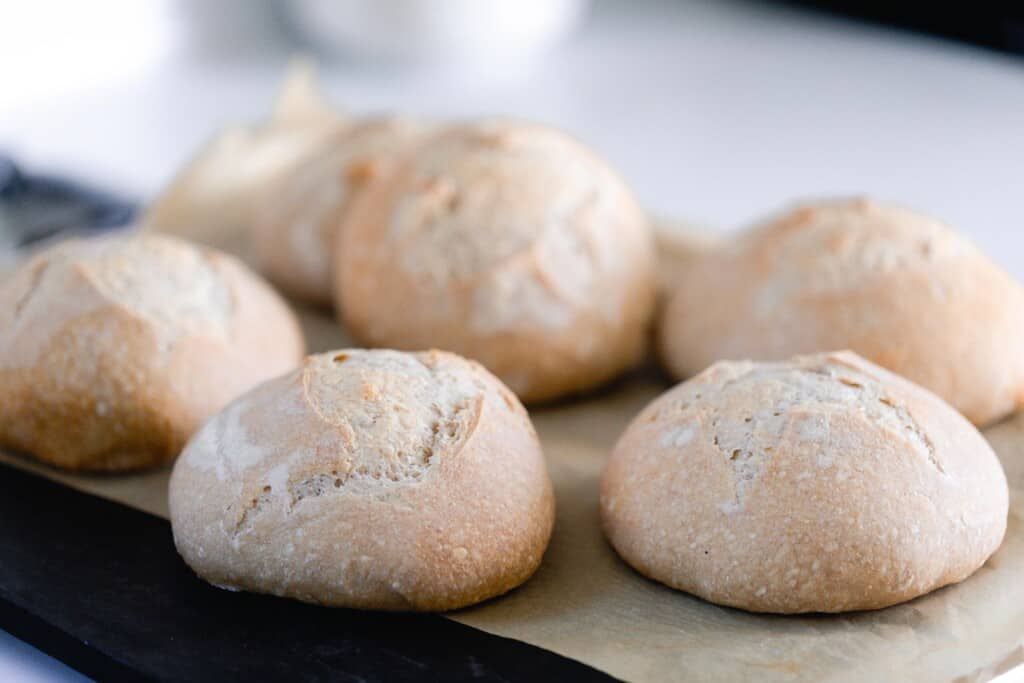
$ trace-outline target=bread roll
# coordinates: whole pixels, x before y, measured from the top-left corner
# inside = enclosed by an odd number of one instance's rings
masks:
[[[904,601],[971,576],[1000,545],[1007,525],[1008,485],[995,453],[972,425],[935,395],[848,352],[802,357],[777,363],[722,362],[657,398],[634,419],[617,444],[602,481],[601,508],[604,531],[619,554],[642,574],[716,603],[759,612],[798,613],[876,609]]]
[[[660,352],[668,368],[678,379],[690,376],[717,360],[727,358],[778,360],[795,354],[846,348],[935,392],[976,424],[985,425],[1013,412],[1024,400],[1024,289],[964,239],[939,222],[912,211],[861,199],[818,203],[798,207],[751,230],[729,246],[712,252],[681,274],[660,323]]]
[[[501,121],[454,126],[426,140],[391,173],[375,180],[352,210],[336,251],[336,293],[348,330],[365,345],[404,348],[442,347],[479,360],[526,401],[544,401],[595,387],[633,365],[642,356],[654,299],[655,273],[651,233],[645,217],[625,185],[601,160],[565,134],[539,126]]]
[[[203,578],[218,586],[278,595],[326,605],[383,610],[451,610],[499,595],[524,582],[536,569],[550,537],[553,521],[553,494],[538,440],[527,414],[515,397],[481,366],[449,353],[347,350],[309,357],[301,369],[264,384],[237,400],[208,423],[189,444],[171,474],[169,505],[175,541],[183,558]]]
[[[304,352],[302,336],[294,316],[272,289],[231,257],[167,237],[119,235],[60,243],[34,256],[0,287],[0,445],[29,453],[50,464],[72,470],[113,471],[151,467],[172,460],[203,421],[245,390],[298,364]]]
[[[174,178],[145,209],[138,222],[140,229],[168,234],[238,254],[247,261],[253,258],[249,240],[258,199],[285,174],[311,158],[341,131],[353,124],[352,120],[329,103],[318,84],[314,63],[304,58],[290,60],[287,75],[276,98],[272,115],[255,125],[229,125],[219,132],[175,174]]]
[[[252,233],[254,252],[262,271],[288,295],[322,306],[330,306],[332,299],[331,258],[336,232],[349,208],[368,181],[378,174],[415,139],[417,127],[407,120],[371,116],[347,127],[330,141],[322,152],[301,163],[291,172],[283,175],[262,195]]]

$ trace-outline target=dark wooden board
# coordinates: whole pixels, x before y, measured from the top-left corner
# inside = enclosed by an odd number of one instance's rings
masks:
[[[0,464],[0,627],[97,680],[334,681],[492,680],[613,680],[597,670],[537,647],[498,637],[435,615],[377,613],[323,608],[271,597],[217,590],[198,579],[177,556],[167,520],[71,489],[11,467]]]

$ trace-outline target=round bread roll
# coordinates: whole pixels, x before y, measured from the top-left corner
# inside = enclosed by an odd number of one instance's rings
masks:
[[[680,274],[660,323],[659,349],[666,366],[678,378],[690,377],[718,359],[782,360],[796,354],[846,348],[933,391],[980,426],[1010,414],[1024,402],[1024,288],[961,237],[937,221],[908,210],[861,199],[800,206],[752,230],[728,246],[711,252]]]
[[[350,207],[365,185],[399,154],[408,148],[416,136],[417,128],[410,122],[399,118],[369,117],[345,128],[318,154],[297,166],[293,172],[282,175],[275,186],[266,192],[257,211],[252,233],[252,246],[261,271],[288,295],[320,306],[330,306],[332,299],[331,256],[337,231]]]
[[[585,147],[561,132],[535,125],[489,122],[451,127],[424,142],[391,173],[372,183],[353,208],[336,247],[336,296],[349,331],[365,345],[404,348],[442,347],[479,360],[528,402],[552,399],[598,386],[636,363],[643,354],[655,294],[655,269],[651,234],[645,216],[622,181]]]
[[[385,610],[452,610],[501,594],[526,581],[538,567],[552,531],[554,508],[552,487],[535,432],[523,407],[501,383],[479,365],[449,353],[347,350],[309,357],[301,369],[264,384],[239,399],[209,422],[188,445],[172,473],[169,502],[175,542],[184,560],[202,577],[216,586],[273,594],[324,605]]]
[[[34,455],[42,461],[71,470],[114,471],[152,467],[174,459],[194,431],[211,415],[255,384],[294,367],[303,358],[304,343],[294,315],[272,289],[233,258],[171,238],[152,235],[119,235],[64,242],[35,255],[0,287],[0,444]]]
[[[601,514],[606,535],[620,555],[641,574],[716,603],[759,612],[796,613],[875,609],[901,602],[971,576],[1000,545],[1008,522],[1008,486],[999,462],[984,438],[963,417],[933,394],[848,352],[800,357],[777,363],[721,362],[657,398],[631,423],[616,446],[601,483]]]

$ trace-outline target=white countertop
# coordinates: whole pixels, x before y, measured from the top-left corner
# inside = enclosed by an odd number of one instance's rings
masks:
[[[730,230],[798,198],[819,195],[869,194],[925,210],[959,227],[1019,278],[1024,271],[1024,60],[961,45],[750,2],[731,1],[599,2],[580,34],[541,62],[501,76],[402,69],[353,63],[324,66],[323,81],[335,102],[347,109],[408,111],[435,116],[502,114],[532,118],[566,127],[600,151],[621,169],[644,203],[655,211]],[[45,0],[0,25],[0,147],[34,169],[68,171],[144,197],[154,194],[198,147],[226,123],[257,120],[266,114],[294,47],[252,18],[228,34],[208,32],[203,46],[182,39],[182,6],[197,12],[202,2],[108,2],[150,32],[126,30],[126,22],[95,27],[96,3],[55,3]],[[73,680],[71,671],[0,631],[0,680]],[[65,15],[61,37],[50,40],[33,39],[31,28]]]

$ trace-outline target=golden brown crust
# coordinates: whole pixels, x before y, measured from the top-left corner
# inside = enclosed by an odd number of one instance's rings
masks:
[[[280,177],[266,190],[256,211],[251,236],[255,256],[262,272],[288,295],[322,306],[330,306],[332,302],[331,258],[336,234],[348,210],[369,182],[387,168],[420,134],[420,129],[410,121],[389,117],[367,117],[341,130],[314,155]]]
[[[60,468],[88,471],[121,471],[155,466],[172,460],[203,421],[231,399],[261,381],[293,367],[303,355],[302,334],[292,313],[273,291],[232,258],[161,236],[117,236],[62,243],[34,257],[0,287],[0,442]]]
[[[372,183],[353,208],[336,250],[335,291],[346,327],[366,345],[411,349],[433,346],[450,349],[482,362],[527,402],[543,401],[596,387],[636,363],[642,355],[654,300],[655,279],[652,240],[646,218],[621,180],[585,148],[561,132],[525,124],[490,122],[451,127],[423,141],[389,174]]]
[[[1006,529],[1009,491],[1000,463],[982,436],[960,415],[934,395],[846,351],[803,357],[780,363],[720,363],[660,396],[635,418],[617,444],[602,481],[601,506],[605,534],[622,557],[644,575],[717,603],[765,613],[835,612],[879,608],[910,599],[969,576],[999,547]]]
[[[444,352],[406,353],[390,351],[345,350],[310,357],[301,369],[260,386],[217,415],[191,441],[175,467],[170,484],[170,512],[177,547],[188,564],[204,579],[223,587],[269,593],[326,605],[388,610],[450,610],[502,594],[526,580],[538,566],[553,528],[554,495],[537,438],[526,412],[512,394],[481,366]]]
[[[721,358],[779,360],[793,355],[846,347],[938,394],[976,424],[986,425],[1014,411],[1024,399],[1024,288],[943,224],[911,211],[864,200],[822,202],[798,207],[756,228],[724,248],[713,251],[680,275],[659,326],[659,351],[667,367],[678,379],[691,376]]]

